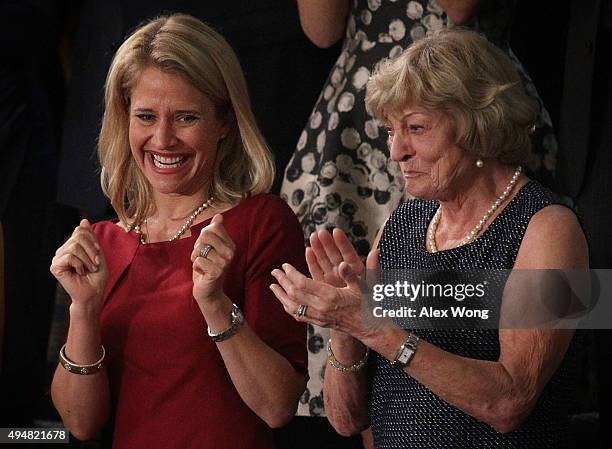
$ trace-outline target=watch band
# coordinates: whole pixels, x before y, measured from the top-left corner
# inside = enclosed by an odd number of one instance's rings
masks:
[[[406,341],[399,348],[394,360],[391,363],[393,367],[403,370],[409,363],[416,352],[419,339],[419,337],[412,333],[410,333]]]
[[[231,315],[231,322],[230,327],[223,331],[218,333],[212,333],[210,327],[208,327],[208,334],[214,342],[221,342],[228,339],[237,333],[244,324],[244,317],[242,312],[236,304],[232,304]]]

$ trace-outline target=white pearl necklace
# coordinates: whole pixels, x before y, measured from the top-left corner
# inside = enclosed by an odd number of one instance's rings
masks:
[[[518,166],[511,179],[501,195],[496,199],[478,223],[462,241],[458,246],[462,246],[472,241],[481,231],[484,225],[504,200],[508,197],[515,185],[522,171],[522,167]],[[438,250],[435,240],[435,236],[440,219],[442,206],[439,206],[432,219],[427,240],[430,253],[436,253]]]
[[[191,225],[197,216],[203,211],[207,208],[210,207],[213,202],[213,197],[211,196],[190,215],[185,223],[181,227],[168,241],[174,241],[180,238]],[[140,225],[135,225],[131,228],[141,237],[139,239],[141,244],[146,244],[147,240],[146,235],[143,233]],[[147,219],[142,223],[147,224]]]

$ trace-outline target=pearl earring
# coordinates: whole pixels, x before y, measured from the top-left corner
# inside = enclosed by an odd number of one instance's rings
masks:
[[[478,158],[476,162],[476,167],[481,168],[484,166],[484,163],[482,159],[480,158]]]

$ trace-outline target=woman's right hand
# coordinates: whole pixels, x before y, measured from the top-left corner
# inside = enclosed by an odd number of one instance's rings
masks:
[[[366,268],[375,271],[378,267],[379,250],[375,249],[369,253],[365,267],[345,234],[337,228],[331,236],[327,231],[321,231],[315,236],[311,236],[311,248],[307,249],[306,257],[312,279],[306,277],[289,264],[283,264],[282,268],[271,271],[278,283],[269,286],[283,305],[287,313],[294,315],[296,320],[308,322],[342,332],[358,339],[362,336],[376,331],[379,327],[378,323],[363,320],[363,300],[364,288],[368,289],[367,280],[364,276]],[[300,306],[305,307],[307,311],[299,315]]]
[[[342,262],[347,263],[353,272],[358,276],[362,275],[365,270],[365,266],[349,240],[341,230],[336,228],[333,232],[333,235],[326,231],[313,232],[310,237],[311,246],[306,249],[306,259],[312,279],[326,283],[339,288],[345,287],[346,283],[339,274],[339,267]]]
[[[82,306],[90,310],[99,311],[101,304],[101,299],[108,277],[108,271],[105,259],[100,246],[92,231],[92,227],[88,220],[83,219],[75,229],[70,238],[57,250],[52,262],[50,270],[71,298],[74,305]]]

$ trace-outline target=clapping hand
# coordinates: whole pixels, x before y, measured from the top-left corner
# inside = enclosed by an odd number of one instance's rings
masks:
[[[74,304],[93,308],[96,312],[100,309],[102,296],[108,277],[108,270],[103,253],[92,231],[91,223],[84,218],[75,229],[70,238],[57,250],[52,262],[50,270],[71,298]]]
[[[306,257],[312,279],[307,278],[289,264],[284,264],[282,269],[273,270],[272,274],[278,282],[270,287],[287,312],[296,316],[297,320],[309,322],[341,331],[358,337],[369,331],[362,315],[362,294],[365,287],[364,278],[365,268],[374,269],[378,266],[378,250],[371,251],[364,266],[345,234],[339,230],[335,230],[333,236],[324,230],[311,236],[311,247],[306,250]]]

